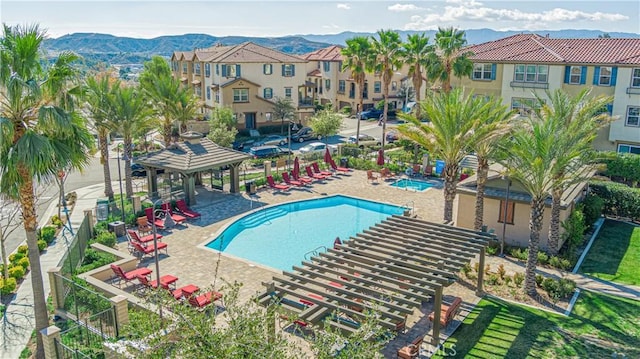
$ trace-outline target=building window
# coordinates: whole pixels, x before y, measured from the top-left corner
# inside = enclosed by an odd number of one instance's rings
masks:
[[[639,88],[640,86],[640,68],[634,68],[632,71],[632,76],[631,87]]]
[[[505,209],[506,211],[506,223],[509,224],[514,224],[514,216],[515,202],[511,201],[508,201],[500,200],[500,206],[499,210],[498,223],[504,223],[505,221]]]
[[[220,93],[221,92],[217,91],[215,93],[215,101],[216,103],[220,103]]]
[[[208,86],[206,89],[206,94],[207,100],[210,100],[211,98],[211,90]]]
[[[271,99],[273,96],[273,89],[271,88],[265,88],[263,91],[263,97],[266,99]]]
[[[188,66],[187,63],[183,63],[182,67],[182,71],[185,75],[186,74],[188,70]]]
[[[519,64],[515,66],[514,82],[519,82],[544,83],[547,83],[548,79],[548,65]]]
[[[295,65],[291,64],[283,64],[282,67],[282,76],[285,77],[290,77],[295,76]]]
[[[240,65],[237,65],[232,64],[228,65],[222,65],[222,68],[223,76],[232,78],[236,78],[241,76],[240,73]]]
[[[397,91],[398,86],[397,85],[397,81],[392,81],[391,84],[391,91]]]
[[[511,107],[512,110],[516,110],[522,116],[527,116],[531,113],[532,109],[537,108],[537,103],[536,99],[530,98],[512,98]]]
[[[325,79],[325,86],[326,90],[330,90],[331,87],[330,82],[332,82],[328,79]]]
[[[346,89],[346,81],[344,80],[339,80],[339,84],[338,91],[340,93],[345,93]]]
[[[330,72],[330,62],[328,61],[324,61],[323,64],[323,68],[324,72]]]
[[[263,74],[267,75],[271,75],[273,71],[273,68],[272,64],[263,64]]]
[[[211,65],[208,63],[206,63],[205,66],[205,75],[206,77],[210,77],[211,73]]]
[[[582,67],[578,66],[570,66],[569,69],[569,79],[568,83],[571,84],[583,84],[583,74]]]
[[[239,89],[233,89],[233,101],[236,102],[249,102],[249,89],[245,88],[241,88]]]
[[[374,84],[374,93],[380,93],[381,91],[381,82],[379,81],[375,81]]]
[[[626,120],[625,125],[628,126],[639,127],[640,125],[640,107],[629,106],[627,110]]]
[[[473,68],[472,79],[475,80],[494,80],[494,65],[489,63],[475,63]]]
[[[179,68],[179,66],[178,62],[174,61],[171,62],[172,71],[177,72]]]
[[[201,64],[199,63],[194,63],[194,71],[195,75],[200,75],[201,73]]]
[[[610,86],[611,85],[612,73],[612,68],[610,67],[600,67],[599,69],[599,73],[597,77],[598,79],[598,85]]]
[[[285,90],[285,97],[287,98],[291,98],[292,96],[292,88],[290,87],[286,87]]]
[[[618,147],[618,153],[627,153],[640,155],[640,146],[625,144],[619,144]]]
[[[199,97],[201,97],[201,87],[200,85],[196,85],[195,87],[194,85],[194,90],[196,95]]]

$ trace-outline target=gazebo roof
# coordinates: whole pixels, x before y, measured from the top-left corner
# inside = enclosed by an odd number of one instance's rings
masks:
[[[155,168],[184,173],[192,173],[221,167],[232,164],[238,163],[251,158],[248,154],[228,148],[219,146],[207,138],[201,138],[202,134],[191,132],[180,135],[186,141],[173,144],[162,150],[144,155],[137,158],[135,162],[145,167]]]
[[[296,314],[300,320],[315,324],[322,322],[323,318],[338,310],[347,317],[334,317],[328,324],[351,333],[359,327],[358,321],[364,319],[365,315],[360,309],[376,307],[380,314],[378,321],[382,327],[393,330],[422,302],[442,294],[442,288],[455,282],[460,269],[484,249],[489,240],[494,239],[494,235],[403,216],[394,216],[353,237],[337,247],[314,255],[289,271],[273,277],[273,282],[265,284],[268,290],[259,298],[263,306],[275,301]]]

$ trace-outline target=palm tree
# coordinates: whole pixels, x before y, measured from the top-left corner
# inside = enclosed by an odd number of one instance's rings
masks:
[[[171,106],[169,111],[173,117],[180,125],[180,132],[182,133],[187,131],[187,122],[196,118],[200,112],[202,104],[199,98],[193,93],[192,89],[184,87],[181,87],[176,94],[173,105]]]
[[[125,161],[125,173],[126,195],[128,199],[133,195],[133,191],[131,169],[132,147],[132,137],[143,128],[147,128],[152,112],[145,98],[139,89],[134,87],[114,87],[108,99],[107,113],[113,124],[114,129],[122,134],[124,147],[123,154]]]
[[[372,46],[375,59],[373,63],[373,68],[375,72],[381,74],[382,78],[384,105],[383,109],[382,138],[382,149],[384,154],[384,149],[386,137],[386,127],[388,107],[388,99],[389,89],[394,72],[402,66],[401,57],[401,39],[397,32],[390,30],[377,30],[378,38],[372,37]]]
[[[429,61],[432,57],[431,54],[434,50],[433,46],[428,44],[429,38],[423,33],[421,34],[412,34],[407,37],[407,42],[402,44],[403,47],[402,56],[404,62],[409,65],[409,76],[411,76],[415,95],[415,101],[420,103],[420,90],[422,86],[424,73],[423,73],[428,67]],[[421,110],[419,105],[416,110],[416,117],[421,119]]]
[[[358,107],[359,111],[362,111],[364,99],[364,89],[367,70],[370,66],[370,60],[372,51],[371,44],[368,37],[355,37],[346,40],[347,47],[342,49],[341,52],[345,59],[343,63],[342,70],[349,70],[352,78],[358,88]],[[356,144],[358,144],[360,131],[360,119],[358,119],[356,133]]]
[[[119,87],[121,82],[112,80],[108,74],[102,74],[99,76],[86,78],[86,107],[94,123],[98,136],[98,141],[100,149],[100,161],[103,166],[104,179],[105,185],[105,194],[111,202],[115,199],[112,184],[109,163],[108,135],[112,129],[112,125],[107,116],[105,110],[108,105],[108,97],[114,87]]]
[[[476,119],[476,123],[473,125],[474,131],[473,135],[469,142],[469,148],[477,156],[476,181],[477,190],[476,195],[474,230],[478,231],[482,230],[483,225],[484,207],[484,198],[485,186],[488,176],[489,166],[489,162],[497,159],[499,152],[499,145],[506,137],[511,129],[514,113],[508,109],[508,107],[502,104],[500,99],[490,98],[484,106],[484,110],[481,116]]]
[[[437,157],[445,161],[443,176],[444,180],[444,220],[448,222],[453,219],[453,202],[455,198],[460,162],[468,152],[470,142],[474,135],[474,126],[479,118],[486,112],[484,100],[478,97],[466,96],[459,88],[451,92],[436,94],[432,93],[423,101],[419,104],[426,115],[430,119],[429,123],[424,123],[414,116],[402,116],[410,122],[407,126],[400,126],[398,131],[414,142],[426,148]]]
[[[548,245],[550,253],[555,254],[559,251],[560,233],[560,214],[561,200],[565,189],[572,184],[584,181],[589,175],[589,171],[581,171],[567,172],[568,167],[560,165],[570,163],[573,168],[579,165],[585,166],[594,161],[598,157],[592,146],[592,142],[595,138],[599,129],[611,122],[611,117],[603,111],[607,104],[613,101],[612,96],[599,96],[595,98],[589,98],[591,89],[584,89],[574,97],[559,89],[552,92],[547,91],[548,102],[538,96],[537,100],[539,105],[533,114],[541,120],[558,121],[562,129],[560,133],[567,137],[567,147],[557,154],[556,161],[558,165],[554,174],[556,185],[551,189],[552,199]]]
[[[42,67],[47,62],[41,55],[41,46],[46,34],[37,25],[13,26],[3,25],[3,36],[0,41],[0,139],[0,189],[2,194],[19,202],[24,226],[31,269],[31,281],[33,289],[36,332],[49,326],[37,239],[37,228],[36,201],[33,182],[56,176],[59,168],[81,168],[88,162],[87,154],[93,145],[93,139],[87,129],[85,121],[74,110],[75,80],[77,73],[72,67],[72,63],[80,58],[69,52],[62,53],[50,67]],[[36,358],[44,358],[44,350],[41,336],[37,335]]]
[[[439,28],[435,36],[435,51],[431,56],[430,67],[428,71],[430,79],[442,81],[442,91],[447,92],[451,91],[451,78],[452,74],[458,77],[469,76],[473,70],[473,64],[469,58],[471,53],[461,51],[466,43],[465,32],[451,27],[447,28]]]

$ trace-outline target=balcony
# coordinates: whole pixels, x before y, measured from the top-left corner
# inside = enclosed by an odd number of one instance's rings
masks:
[[[513,88],[529,88],[544,89],[548,89],[549,87],[548,83],[525,82],[514,81],[510,81],[510,86]]]
[[[640,87],[629,87],[626,89],[626,93],[629,94],[640,94]]]
[[[309,97],[307,97],[298,101],[298,107],[312,107],[314,106],[313,99]]]

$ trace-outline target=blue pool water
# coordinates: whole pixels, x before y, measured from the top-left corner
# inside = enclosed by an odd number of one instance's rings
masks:
[[[394,214],[402,214],[405,208],[339,195],[316,199],[294,202],[261,209],[237,220],[230,225],[216,238],[206,245],[210,248],[280,270],[289,270],[306,258],[305,254],[322,247],[331,248],[336,237],[345,240],[380,222]]]
[[[391,184],[391,186],[403,189],[408,189],[416,191],[424,191],[429,188],[433,187],[432,183],[417,180],[409,179],[400,179]]]

